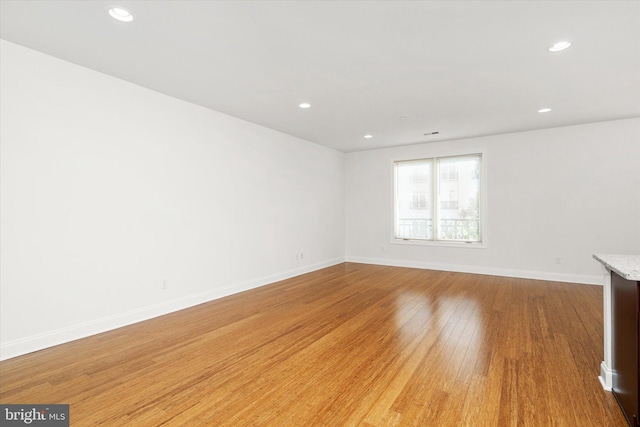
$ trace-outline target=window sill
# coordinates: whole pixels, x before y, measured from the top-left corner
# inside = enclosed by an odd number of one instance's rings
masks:
[[[483,249],[487,248],[486,242],[475,242],[453,241],[436,241],[428,240],[408,239],[404,239],[392,238],[391,244],[405,245],[420,246],[445,247],[454,248],[477,249]]]

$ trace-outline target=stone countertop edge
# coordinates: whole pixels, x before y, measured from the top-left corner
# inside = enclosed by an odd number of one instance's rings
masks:
[[[630,255],[608,254],[593,254],[593,258],[600,262],[608,269],[615,272],[622,277],[628,280],[636,281],[640,281],[640,255]]]

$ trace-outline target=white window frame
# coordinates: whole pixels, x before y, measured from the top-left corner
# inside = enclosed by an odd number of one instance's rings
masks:
[[[487,149],[480,150],[457,152],[435,153],[426,155],[402,158],[391,159],[391,216],[390,239],[390,244],[408,245],[483,249],[488,247],[487,223],[486,219],[488,210],[486,201],[487,189],[487,166],[488,162]],[[474,156],[475,155],[481,155],[479,177],[480,181],[479,192],[479,208],[481,241],[476,242],[441,240],[437,240],[434,232],[434,240],[402,238],[396,238],[395,233],[396,211],[396,173],[395,166],[397,162],[423,160],[433,160],[435,173],[437,174],[435,159],[440,159],[454,157]],[[434,188],[434,200],[426,203],[437,203],[437,187],[440,182],[436,180],[433,184]],[[434,206],[434,222],[437,221],[437,206]]]

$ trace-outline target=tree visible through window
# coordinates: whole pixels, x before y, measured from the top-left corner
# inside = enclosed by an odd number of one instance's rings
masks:
[[[482,242],[481,219],[481,174],[482,154],[472,154],[470,155],[420,159],[395,162],[395,202],[394,235],[396,239],[438,241]]]

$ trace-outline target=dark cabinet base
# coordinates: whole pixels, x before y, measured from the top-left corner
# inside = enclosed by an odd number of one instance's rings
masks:
[[[613,371],[612,390],[631,427],[639,426],[638,422],[639,406],[638,394],[639,388],[639,355],[640,301],[639,282],[624,279],[613,271],[611,275],[612,297],[612,365]]]

